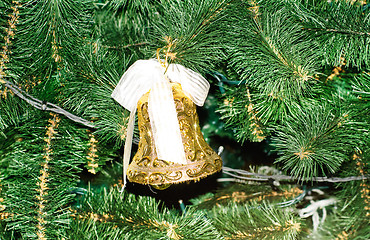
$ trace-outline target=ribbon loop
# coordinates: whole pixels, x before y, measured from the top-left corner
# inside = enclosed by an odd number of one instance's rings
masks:
[[[210,86],[207,80],[197,73],[179,64],[170,64],[166,72],[160,63],[155,59],[150,59],[148,60],[139,60],[129,67],[127,71],[123,75],[113,92],[111,96],[114,99],[125,108],[130,111],[134,110],[140,97],[150,90],[154,83],[161,80],[165,73],[171,81],[180,83],[184,91],[193,101],[197,106],[203,106],[205,100],[208,94]]]
[[[198,73],[179,64],[170,64],[168,68],[166,73],[168,77],[171,81],[180,83],[184,92],[188,95],[197,106],[203,106],[209,91],[210,85],[208,81]]]
[[[128,69],[123,75],[120,80],[113,92],[111,96],[114,99],[121,105],[129,111],[133,111],[136,107],[137,103],[141,96],[148,92],[151,88],[154,82],[158,81],[163,77],[164,71],[163,67],[154,59],[148,60],[139,60],[132,64]]]

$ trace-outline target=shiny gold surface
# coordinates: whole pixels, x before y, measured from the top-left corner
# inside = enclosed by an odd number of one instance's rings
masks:
[[[160,190],[171,184],[192,180],[196,181],[221,170],[222,164],[222,160],[211,148],[205,141],[201,132],[195,105],[183,92],[180,84],[176,83],[171,83],[181,135],[185,153],[187,164],[180,164],[158,159],[152,136],[153,135],[150,122],[148,110],[148,100],[149,92],[142,96],[139,101],[137,106],[138,110],[138,123],[140,134],[140,140],[137,152],[128,168],[127,175],[129,181],[144,184],[149,184],[155,186]]]

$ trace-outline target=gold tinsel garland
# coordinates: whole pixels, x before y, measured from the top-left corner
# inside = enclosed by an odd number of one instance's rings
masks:
[[[277,239],[274,235],[275,232],[281,232],[294,231],[299,232],[302,230],[301,225],[299,222],[294,222],[290,220],[286,222],[285,221],[285,225],[282,225],[278,223],[276,223],[270,226],[268,226],[261,228],[255,228],[251,231],[247,232],[243,232],[239,231],[235,234],[234,234],[230,237],[226,237],[225,239],[233,240],[240,239],[265,239],[267,232],[271,232],[271,239]]]
[[[98,142],[93,134],[89,134],[90,139],[89,142],[89,151],[86,158],[88,159],[87,166],[88,172],[93,173],[91,174],[96,174],[97,170],[97,169],[99,166],[98,162],[97,161],[98,155],[96,154],[97,150],[97,146],[96,143]]]
[[[258,116],[257,117],[257,112],[254,108],[254,106],[252,102],[250,92],[248,86],[247,88],[247,95],[249,103],[249,104],[245,106],[250,116],[250,129],[252,133],[252,134],[259,142],[265,139],[264,133],[262,128],[263,128],[260,123],[260,120]]]
[[[119,222],[125,225],[128,223],[134,224],[134,226],[144,226],[151,227],[166,231],[166,234],[170,239],[177,240],[183,239],[183,237],[176,232],[176,229],[180,227],[176,224],[173,224],[166,221],[159,222],[154,220],[145,221],[139,222],[135,222],[131,217],[127,218],[120,216],[118,217],[108,213],[104,213],[100,214],[91,212],[78,213],[78,211],[70,208],[71,217],[77,220],[91,220],[95,222],[105,223],[109,223],[109,222],[117,224],[117,220],[119,219]],[[118,227],[116,224],[114,228]]]
[[[5,71],[7,69],[6,65],[9,61],[9,56],[11,53],[10,47],[12,43],[11,40],[14,39],[16,28],[16,23],[18,22],[19,14],[19,10],[18,10],[21,5],[18,1],[13,1],[14,6],[10,7],[13,11],[13,13],[9,15],[10,19],[8,21],[8,26],[5,30],[7,34],[4,36],[4,40],[5,44],[2,48],[3,49],[0,53],[1,58],[0,61],[0,83],[5,83],[4,78],[6,76]],[[6,100],[7,96],[7,92],[12,92],[6,88],[4,90],[0,90],[0,97],[4,97]]]
[[[46,136],[43,140],[47,143],[44,147],[44,152],[43,156],[44,160],[41,164],[40,176],[38,178],[37,186],[36,190],[39,194],[35,197],[38,201],[37,205],[38,207],[38,214],[37,219],[38,223],[36,226],[37,229],[36,232],[38,239],[42,240],[46,240],[45,231],[46,230],[45,226],[47,223],[46,216],[47,218],[47,212],[44,211],[47,201],[49,176],[49,163],[52,159],[52,152],[53,154],[52,145],[52,141],[55,137],[56,131],[60,119],[55,113],[51,113],[52,118],[47,121],[51,124],[47,127]]]
[[[18,22],[19,14],[19,7],[22,5],[17,1],[12,1],[13,5],[14,4],[11,8],[13,11],[13,13],[9,15],[10,19],[8,21],[8,28],[5,29],[7,35],[4,36],[4,41],[5,43],[0,54],[1,57],[0,62],[0,83],[5,83],[4,78],[6,76],[5,71],[7,69],[6,65],[9,61],[9,56],[11,53],[10,47],[12,43],[11,40],[14,39],[16,28],[16,23]],[[2,204],[4,202],[4,198],[0,198],[0,220],[6,219],[7,218],[13,216],[13,214],[7,212],[3,212],[6,208],[6,206]],[[0,90],[0,99],[2,96],[5,100],[7,97],[7,92],[12,93],[10,89],[9,91],[5,86],[5,90]],[[0,192],[2,191],[1,184],[0,186]]]
[[[370,188],[368,184],[366,179],[363,179],[360,185],[361,187],[361,197],[363,200],[365,204],[364,208],[366,216],[367,217],[369,217],[370,215]],[[363,176],[367,175],[367,172],[364,170],[367,164],[366,162],[362,161],[363,160],[361,156],[362,156],[362,151],[358,149],[357,150],[353,155],[353,160],[355,160],[356,161],[357,169],[360,173],[362,177]]]

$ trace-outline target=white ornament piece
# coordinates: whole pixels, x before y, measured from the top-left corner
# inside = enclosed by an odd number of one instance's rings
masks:
[[[328,198],[330,199],[326,199],[315,201],[311,201],[311,204],[304,208],[299,211],[299,216],[302,218],[307,218],[311,216],[312,216],[313,228],[313,233],[317,233],[320,224],[323,224],[326,218],[326,210],[325,208],[331,205],[333,205],[337,202],[337,198]],[[321,208],[323,211],[322,219],[320,220],[319,212],[318,212]]]

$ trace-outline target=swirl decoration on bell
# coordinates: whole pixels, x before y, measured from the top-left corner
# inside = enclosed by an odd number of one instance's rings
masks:
[[[125,72],[112,94],[113,98],[124,107],[130,111],[130,117],[124,155],[124,186],[126,182],[126,173],[129,181],[144,184],[149,184],[161,190],[169,185],[188,181],[197,181],[222,169],[222,160],[205,141],[202,135],[196,110],[196,105],[202,106],[208,94],[209,84],[201,75],[179,64],[170,64],[166,70],[157,60],[151,59],[149,60],[138,60]],[[136,109],[138,116],[138,125],[140,136],[138,150],[130,164],[128,164],[131,150],[134,120]]]

